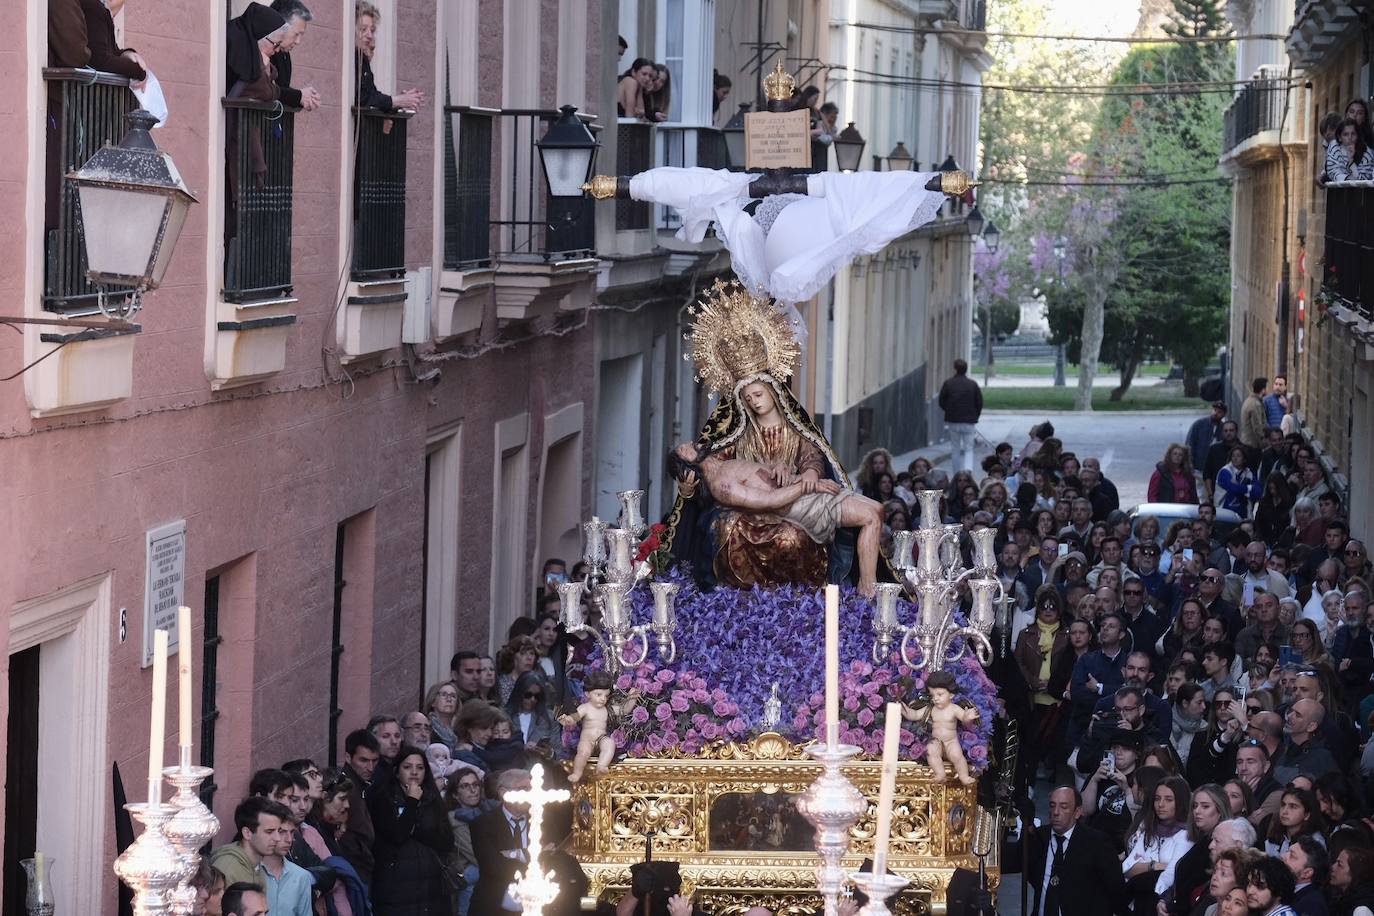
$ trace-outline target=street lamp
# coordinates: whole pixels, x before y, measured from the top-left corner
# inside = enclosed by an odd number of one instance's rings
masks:
[[[845,172],[857,171],[866,142],[859,132],[855,127],[854,122],[848,122],[848,126],[836,136],[833,143],[838,167],[840,171]]]
[[[1057,265],[1058,286],[1062,295],[1064,271],[1064,263],[1068,249],[1068,239],[1062,235],[1055,238],[1053,252]],[[1057,347],[1056,352],[1054,387],[1064,387],[1066,383],[1065,375],[1066,363],[1065,345],[1061,342]]]
[[[106,145],[78,170],[65,175],[76,189],[88,267],[87,278],[100,287],[97,305],[106,317],[125,320],[141,307],[141,293],[160,286],[190,207],[196,200],[183,182],[170,156],[158,149],[149,132],[159,119],[139,108],[125,116],[130,126],[118,146]],[[120,306],[110,306],[104,289],[109,286],[130,287],[133,291]]]
[[[539,150],[550,196],[564,198],[583,196],[582,185],[590,181],[599,144],[586,125],[576,114],[577,109],[569,104],[560,108],[561,115],[554,120],[545,134],[536,144]]]
[[[985,242],[990,253],[997,253],[1000,242],[1000,231],[993,220],[988,220],[983,230],[982,234]]]
[[[912,169],[913,158],[904,145],[904,141],[898,141],[895,147],[889,154],[887,158],[888,171],[904,171]]]
[[[745,132],[745,116],[752,108],[752,102],[739,103],[739,110],[724,126],[723,131],[732,170],[744,170],[746,163]]]
[[[976,239],[982,232],[986,221],[976,203],[969,212],[966,218],[966,222],[971,236]]]

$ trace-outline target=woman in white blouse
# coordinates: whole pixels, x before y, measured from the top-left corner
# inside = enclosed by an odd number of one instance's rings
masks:
[[[1148,803],[1143,806],[1130,835],[1128,852],[1121,864],[1137,915],[1154,914],[1160,893],[1168,888],[1158,887],[1167,871],[1172,878],[1174,864],[1193,846],[1187,831],[1187,815],[1190,810],[1190,792],[1188,784],[1182,777],[1165,778],[1156,787]]]
[[[1326,173],[1329,181],[1374,180],[1374,151],[1368,148],[1360,125],[1355,119],[1347,118],[1338,129],[1335,142],[1326,147]]]

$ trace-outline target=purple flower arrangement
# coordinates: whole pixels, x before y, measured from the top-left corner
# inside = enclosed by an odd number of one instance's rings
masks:
[[[824,735],[824,600],[821,591],[794,585],[746,590],[720,587],[709,593],[699,591],[689,576],[674,568],[665,577],[682,584],[676,603],[677,658],[664,666],[652,650],[642,666],[623,672],[617,683],[617,699],[632,689],[639,694],[632,709],[627,703],[613,736],[620,751],[639,757],[671,751],[691,755],[715,740],[745,740],[766,730],[760,721],[773,684],[777,682],[784,715],[775,729],[793,741],[806,742]],[[883,665],[871,662],[873,604],[854,590],[842,585],[840,622],[841,694],[841,740],[861,747],[868,756],[881,753],[885,702],[912,698],[924,685],[925,675],[902,664],[895,650]],[[996,707],[996,689],[976,660],[967,654],[946,669],[956,677],[959,700],[971,701],[981,712],[978,722],[959,727],[960,742],[973,766],[985,767]],[[903,758],[922,758],[930,726],[911,722],[901,733]],[[653,603],[647,588],[632,594],[633,619],[647,620]],[[592,643],[585,659],[587,669],[601,668],[600,650]],[[577,727],[564,729],[565,744],[575,747]],[[910,620],[915,610],[905,605],[904,616]]]

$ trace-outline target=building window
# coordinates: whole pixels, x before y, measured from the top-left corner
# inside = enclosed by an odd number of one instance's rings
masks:
[[[219,715],[217,703],[217,671],[218,649],[223,641],[219,624],[220,576],[213,576],[206,579],[204,598],[203,628],[204,634],[201,665],[202,675],[202,705],[200,721],[200,766],[215,768],[215,748],[216,725]],[[208,807],[213,807],[213,800],[217,785],[212,775],[200,788],[201,801]],[[191,634],[182,634],[181,638],[189,639]]]
[[[713,78],[715,10],[713,0],[658,0],[655,59],[667,65],[671,80],[670,104],[667,123],[708,126],[712,123],[711,103]]]
[[[340,685],[341,665],[344,648],[342,641],[343,597],[346,582],[344,575],[346,536],[347,523],[339,523],[336,527],[331,635],[328,742],[328,766],[336,766],[339,743],[338,725],[343,712],[340,706]]]

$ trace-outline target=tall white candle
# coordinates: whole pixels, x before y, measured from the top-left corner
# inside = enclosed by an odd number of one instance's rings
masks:
[[[881,765],[881,776],[874,846],[874,875],[885,874],[895,793],[895,786],[898,764],[898,752],[901,721],[901,707],[899,703],[889,702],[886,707],[883,753]]]
[[[826,586],[825,599],[825,630],[826,738],[827,746],[832,749],[838,745],[839,723],[839,591],[836,585],[831,584]]]
[[[159,628],[154,634],[152,700],[149,743],[148,802],[153,805],[160,803],[165,736],[165,714],[167,681],[168,631]]]
[[[192,667],[191,644],[191,609],[182,605],[178,610],[179,658],[179,745],[183,748],[190,748],[192,744]]]

